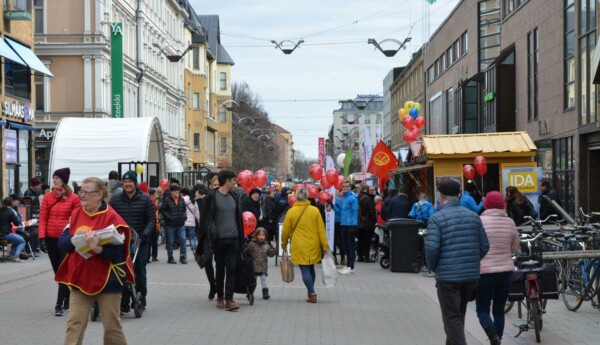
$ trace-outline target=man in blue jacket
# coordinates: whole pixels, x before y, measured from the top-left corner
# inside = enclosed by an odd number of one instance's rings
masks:
[[[483,201],[482,199],[478,205],[472,195],[475,191],[475,185],[472,183],[467,183],[465,186],[465,191],[460,200],[460,205],[463,207],[480,214],[483,208]]]
[[[479,216],[474,212],[460,206],[459,202],[460,184],[453,180],[449,179],[439,184],[438,192],[442,209],[430,217],[425,245],[427,265],[430,269],[436,273],[436,287],[446,334],[446,344],[458,345],[466,343],[464,331],[464,324],[467,304],[475,288],[480,275],[480,261],[487,253],[489,249],[489,242]]]
[[[358,213],[359,207],[357,197],[351,190],[351,185],[349,181],[345,180],[342,184],[342,190],[343,196],[336,200],[334,207],[335,212],[340,214],[340,219],[342,239],[346,250],[347,260],[347,266],[339,271],[340,274],[354,274],[354,266],[356,255],[355,240],[358,223]]]

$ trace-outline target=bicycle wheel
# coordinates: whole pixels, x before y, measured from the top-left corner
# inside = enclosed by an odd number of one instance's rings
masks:
[[[573,311],[577,311],[584,299],[586,291],[583,279],[583,270],[582,261],[569,261],[566,265],[565,270],[565,274],[562,280],[561,291],[564,303],[568,310]]]
[[[539,302],[536,298],[536,300],[532,300],[531,304],[530,304],[531,320],[533,322],[534,326],[536,342],[539,343],[541,342],[541,338],[540,333],[542,327],[541,314],[541,307]]]
[[[507,301],[505,302],[504,313],[506,314],[511,310],[514,304],[514,302],[512,301]]]

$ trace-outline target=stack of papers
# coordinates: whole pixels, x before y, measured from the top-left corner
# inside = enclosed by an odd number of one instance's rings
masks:
[[[123,244],[125,239],[124,235],[119,234],[117,230],[114,225],[110,225],[110,226],[104,229],[93,231],[94,235],[99,235],[100,239],[99,245],[103,245],[110,244],[115,245],[119,245]],[[93,256],[93,254],[89,253],[91,250],[87,244],[84,239],[84,234],[73,235],[72,242],[76,247],[76,252],[84,258],[87,259]]]

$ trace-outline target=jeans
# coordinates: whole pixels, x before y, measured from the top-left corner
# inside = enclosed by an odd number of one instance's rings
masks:
[[[147,272],[146,268],[149,249],[149,245],[146,243],[141,245],[138,249],[138,253],[134,265],[135,282],[136,291],[140,291],[145,300],[147,293]],[[133,253],[130,254],[133,255]]]
[[[356,226],[341,226],[342,241],[345,247],[347,256],[347,266],[352,269],[354,269],[354,265],[356,257],[356,239],[355,241],[356,233]]]
[[[308,291],[308,295],[315,295],[314,285],[316,277],[314,266],[315,265],[297,265],[299,266],[303,281]]]
[[[0,237],[4,240],[10,241],[12,245],[11,248],[10,255],[17,257],[19,256],[25,247],[26,242],[22,236],[12,233]]]
[[[156,258],[158,253],[158,235],[157,231],[152,231],[152,232],[148,240],[149,244],[149,248],[148,253],[149,253],[148,260],[150,260],[150,258]]]
[[[192,252],[195,251],[195,250],[197,246],[196,231],[195,227],[191,226],[186,226],[185,228],[186,236],[187,240],[189,240]],[[185,247],[185,242],[183,242],[184,244]]]
[[[438,298],[440,305],[446,338],[446,345],[467,345],[464,332],[465,317],[467,304],[477,284],[477,281],[471,281],[462,283],[442,282],[437,282],[436,285]]]
[[[48,254],[54,273],[56,273],[66,254],[58,248],[58,239],[52,238],[45,238],[46,242],[47,250]],[[63,306],[64,304],[69,298],[70,291],[67,285],[63,284],[58,284],[58,290],[56,306]]]
[[[370,260],[371,243],[374,232],[374,228],[364,228],[358,230],[358,256],[363,258],[367,260]]]
[[[170,226],[166,226],[167,240],[167,252],[169,258],[173,257],[173,245],[175,240],[175,236],[177,236],[178,242],[180,245],[180,256],[186,256],[186,245],[185,247],[186,239],[185,229],[183,226],[177,227]]]
[[[340,222],[335,222],[334,229],[334,240],[333,255],[335,258],[336,254],[336,247],[339,248],[340,257],[341,261],[345,259],[345,246],[342,239],[341,230],[341,226]]]
[[[241,251],[238,237],[234,238],[229,238],[219,239],[217,243],[214,244],[214,254],[216,265],[216,285],[218,298],[232,299],[234,294],[236,274],[236,268]]]
[[[479,321],[482,327],[486,332],[491,329],[495,329],[499,337],[502,338],[505,322],[504,307],[511,288],[512,278],[512,271],[504,272],[486,274],[481,274],[476,290],[476,310]],[[490,315],[490,304],[492,304],[492,309],[493,321]]]
[[[208,238],[204,235],[202,242],[202,251],[205,264],[205,268],[204,269],[208,280],[212,290],[216,291],[215,270],[213,264],[213,251],[210,245]]]

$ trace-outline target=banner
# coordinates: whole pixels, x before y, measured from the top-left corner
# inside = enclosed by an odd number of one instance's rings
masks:
[[[352,164],[353,156],[353,150],[350,146],[350,148],[348,148],[345,154],[344,164],[343,175],[347,178],[350,172],[349,173],[351,162]]]
[[[328,155],[327,157],[326,155],[326,164],[325,171],[329,170],[330,169],[335,169],[334,161],[332,157]],[[334,186],[332,185],[327,191],[332,195],[334,196],[332,203],[335,204],[335,197],[337,194],[337,192]]]
[[[369,163],[371,159],[373,148],[372,144],[370,140],[370,132],[365,131],[365,135],[363,144],[364,148],[364,160],[362,172],[366,172]]]
[[[538,199],[540,195],[539,187],[539,183],[542,179],[542,167],[511,167],[502,169],[503,187],[513,186],[517,188],[524,196],[528,198],[535,207],[537,213],[539,213]]]
[[[320,168],[325,168],[325,141],[324,137],[319,137],[318,140],[318,164],[322,167]]]
[[[331,252],[333,252],[334,245],[335,245],[334,241],[335,229],[335,213],[332,209],[331,211],[326,211],[326,220],[325,224],[326,232],[328,240],[329,247]]]
[[[122,23],[111,23],[111,79],[112,97],[111,101],[112,105],[112,118],[123,118],[124,100],[123,65],[123,38]]]
[[[367,172],[377,176],[379,179],[379,186],[382,190],[385,183],[388,179],[387,173],[392,170],[398,168],[398,159],[385,143],[383,141],[379,141],[372,154],[367,170]]]

